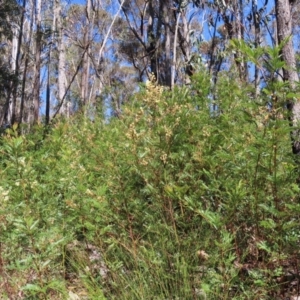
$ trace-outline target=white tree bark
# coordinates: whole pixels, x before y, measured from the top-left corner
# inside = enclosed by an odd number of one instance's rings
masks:
[[[15,28],[13,30],[13,35],[11,51],[11,59],[10,64],[11,72],[15,74],[16,72],[17,62],[18,56],[17,58],[18,46],[18,30],[19,29]],[[9,102],[7,114],[7,118],[6,120],[7,124],[12,124],[14,117],[16,109],[16,104],[14,100],[13,102],[13,94],[11,91],[9,97]],[[12,85],[12,89],[14,88]],[[14,83],[11,84],[14,85]]]
[[[279,43],[284,43],[282,50],[282,58],[285,62],[286,66],[283,70],[283,74],[284,80],[289,82],[292,89],[294,89],[298,81],[299,83],[299,76],[296,69],[296,65],[295,52],[293,47],[292,32],[292,27],[291,6],[289,0],[275,0],[275,7],[277,22],[277,35]],[[300,114],[300,104],[299,100],[294,101],[290,100],[288,104],[288,109],[290,110],[292,123],[295,128],[299,128]],[[299,129],[295,129],[292,134],[293,150],[293,154],[300,154],[300,133]]]
[[[174,87],[175,79],[176,66],[177,51],[177,41],[179,26],[179,21],[181,16],[181,12],[179,12],[177,16],[176,23],[175,32],[173,48],[173,58],[171,72],[171,89],[175,88]]]
[[[169,14],[170,14],[171,5],[170,1],[168,1],[164,0],[162,5],[163,9],[164,20],[165,42],[165,84],[169,87],[171,87],[172,83],[171,82],[171,71],[172,67],[171,52],[171,36],[170,27],[171,27]]]
[[[56,24],[57,39],[56,44],[57,42],[58,56],[58,99],[59,103],[62,101],[66,91],[67,85],[66,72],[65,74],[66,68],[65,45],[63,34],[64,29],[63,26],[60,0],[55,0],[55,8],[54,12]],[[69,107],[67,101],[64,101],[59,112],[63,115],[68,117],[69,115]]]
[[[86,27],[84,33],[84,39],[83,44],[84,48],[87,48],[87,51],[85,51],[82,64],[82,68],[81,87],[81,95],[82,105],[84,106],[87,104],[88,98],[89,83],[90,65],[90,56],[89,58],[90,51],[90,47],[89,45],[91,41],[90,40],[90,34],[91,18],[90,20],[91,14],[91,0],[87,0],[86,7]]]
[[[35,10],[36,14],[35,15],[36,25],[35,52],[34,70],[33,91],[33,123],[38,123],[39,118],[40,96],[40,80],[41,58],[42,29],[41,18],[41,10],[42,0],[36,0],[35,5]]]

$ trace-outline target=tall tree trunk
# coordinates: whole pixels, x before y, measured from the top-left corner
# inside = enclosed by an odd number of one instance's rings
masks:
[[[185,57],[185,65],[186,63],[185,69],[185,73],[186,75],[185,80],[185,84],[190,84],[191,81],[190,78],[194,73],[194,68],[191,61],[191,54],[190,35],[190,31],[188,19],[186,10],[183,10],[181,14],[179,13],[177,17],[176,29],[179,21],[178,19],[182,14],[182,24],[183,22],[182,31],[184,31],[180,35],[180,45],[182,52]]]
[[[46,100],[45,119],[45,123],[47,126],[50,122],[50,118],[51,88],[51,67],[52,49],[54,42],[54,36],[56,31],[58,36],[59,36],[59,31],[56,27],[57,19],[60,17],[59,14],[60,11],[56,11],[59,4],[56,0],[54,1],[53,12],[53,19],[52,26],[51,39],[48,52],[47,73],[47,77],[46,96]],[[60,85],[60,81],[58,77],[58,88]],[[58,42],[57,48],[59,48],[59,44]]]
[[[11,105],[11,124],[12,124],[17,121],[16,114],[17,98],[17,94],[19,83],[20,64],[21,44],[22,46],[23,33],[24,19],[26,4],[26,0],[23,0],[22,11],[22,13],[20,23],[20,27],[18,37],[16,53],[15,60],[15,80],[13,86],[12,98]]]
[[[165,76],[164,80],[166,86],[171,87],[171,68],[172,64],[171,57],[171,37],[170,26],[171,28],[170,19],[170,13],[171,6],[169,1],[164,0],[163,2],[162,0],[162,7],[164,22],[164,27],[165,31],[164,35],[165,37],[164,45],[165,57],[164,68],[165,68],[164,72]]]
[[[36,0],[35,4],[36,14],[36,30],[35,51],[34,73],[33,88],[33,123],[38,123],[39,119],[40,94],[40,77],[41,59],[42,37],[41,16],[41,1],[43,0]]]
[[[91,0],[87,0],[86,7],[86,26],[84,34],[84,39],[83,44],[84,48],[88,47],[86,52],[85,52],[82,64],[82,68],[81,89],[81,93],[82,103],[84,107],[87,103],[88,99],[89,75],[90,71],[90,56],[89,58],[90,51],[89,47],[90,39],[90,32],[91,5]]]
[[[184,57],[185,69],[184,67],[185,72],[184,83],[188,86],[191,82],[191,77],[195,72],[195,66],[193,61],[192,60],[192,46],[190,36],[191,24],[191,20],[187,20],[190,18],[187,8],[181,8],[180,6],[180,9],[176,17],[176,13],[174,13],[176,19],[175,34],[175,40],[178,38],[176,36],[178,32],[179,42],[179,46]],[[182,24],[180,27],[179,22],[181,18],[182,20]],[[201,25],[200,27],[202,32],[202,30],[203,26]],[[174,57],[174,62],[176,61],[176,57]],[[173,68],[175,69],[175,63],[172,64],[174,64]],[[175,45],[175,41],[174,42]]]
[[[159,84],[164,85],[166,84],[165,77],[165,70],[161,68],[164,67],[162,59],[161,59],[163,54],[162,52],[162,48],[161,41],[165,32],[163,32],[163,25],[165,21],[164,14],[164,9],[165,1],[169,1],[167,0],[159,0],[159,7],[156,26],[155,35],[155,42],[156,40],[155,47],[155,54],[157,66],[157,80]]]
[[[175,33],[174,37],[173,48],[173,58],[171,72],[171,89],[173,89],[174,88],[175,80],[176,65],[177,51],[177,40],[179,28],[179,21],[181,16],[181,12],[179,11],[177,16],[176,19]]]
[[[55,0],[55,8],[54,12],[56,23],[57,40],[58,58],[58,99],[59,103],[63,101],[63,98],[65,94],[67,86],[67,83],[65,69],[66,64],[65,51],[65,45],[63,35],[63,26],[62,22],[61,5],[60,0]],[[68,105],[67,101],[64,101],[61,107],[60,113],[65,116],[68,116]]]
[[[26,97],[26,82],[29,63],[29,56],[30,58],[29,52],[31,47],[32,41],[32,36],[34,21],[34,12],[31,8],[30,23],[26,22],[24,24],[24,35],[23,33],[25,43],[24,58],[25,60],[23,73],[22,78],[21,99],[20,104],[19,119],[19,123],[21,123],[25,120],[28,124],[29,119],[28,116],[30,112],[30,110],[28,106],[31,106],[31,103],[25,103]],[[27,108],[27,117],[25,113],[26,109],[23,108]]]
[[[295,88],[296,84],[299,80],[299,76],[296,69],[296,65],[295,52],[293,46],[292,33],[292,29],[291,6],[289,0],[275,0],[275,8],[277,23],[277,30],[278,42],[280,43],[284,42],[285,43],[282,49],[282,58],[286,64],[286,66],[283,70],[283,77],[284,81],[288,81],[292,89]],[[290,112],[291,116],[291,122],[294,127],[298,127],[300,119],[300,104],[299,100],[295,102],[290,100],[287,106]],[[293,129],[292,136],[292,149],[294,154],[300,154],[300,133],[299,129]]]
[[[20,69],[19,71],[20,65],[20,61],[21,47],[23,36],[24,20],[26,8],[26,0],[23,0],[22,10],[22,14],[21,19],[20,28],[18,40],[18,46],[16,58],[16,66],[15,77],[17,80],[14,86],[13,95],[13,105],[14,109],[12,115],[12,122],[13,124],[16,120],[16,108],[17,98],[17,94],[19,83],[19,77]],[[20,106],[19,115],[21,114],[21,109],[22,103],[20,103]],[[18,120],[18,121],[20,124],[22,120],[19,116]]]
[[[17,83],[16,77],[15,79],[11,81],[9,90],[7,95],[5,113],[5,123],[8,124],[13,124],[15,118],[16,104],[13,98],[14,90],[16,88],[15,86]],[[19,40],[18,37],[17,30],[15,27],[13,30],[13,34],[11,52],[10,68],[12,73],[16,75],[17,69],[18,49],[19,49],[18,44]]]
[[[150,58],[150,69],[151,71],[154,75],[157,81],[158,79],[157,60],[157,53],[156,36],[154,32],[154,24],[155,14],[153,5],[152,0],[150,0],[148,8],[149,12],[148,20],[147,37],[149,44],[147,48],[147,53]]]

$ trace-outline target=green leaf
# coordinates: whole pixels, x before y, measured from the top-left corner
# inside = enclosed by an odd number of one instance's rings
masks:
[[[21,289],[25,291],[29,291],[40,292],[44,290],[39,286],[35,284],[26,284],[25,286],[21,288]]]

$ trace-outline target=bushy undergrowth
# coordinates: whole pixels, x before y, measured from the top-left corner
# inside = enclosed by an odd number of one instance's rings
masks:
[[[243,86],[228,74],[221,76],[213,96],[210,89],[209,77],[205,73],[196,75],[191,87],[169,92],[151,82],[125,107],[121,117],[107,121],[100,119],[91,121],[79,116],[68,122],[58,121],[44,139],[42,127],[28,136],[19,136],[15,127],[1,138],[0,155],[1,170],[0,197],[0,287],[1,299],[105,299],[275,299],[283,293],[286,269],[296,268],[299,254],[299,201],[298,170],[291,152],[289,126],[282,103],[269,102],[274,92],[284,91],[285,85],[269,86],[258,99],[253,101],[251,88]]]

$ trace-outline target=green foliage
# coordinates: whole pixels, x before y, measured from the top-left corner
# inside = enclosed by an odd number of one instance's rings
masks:
[[[283,104],[287,96],[286,85],[271,81],[255,102],[249,96],[252,90],[226,74],[219,76],[212,104],[208,74],[200,73],[195,76],[190,89],[182,88],[169,92],[150,81],[134,99],[124,107],[123,116],[105,121],[101,118],[91,121],[79,115],[68,123],[61,121],[54,125],[45,139],[40,129],[27,136],[19,136],[17,128],[12,128],[2,137],[0,149],[1,175],[0,194],[1,242],[0,246],[2,294],[6,297],[20,293],[24,299],[71,299],[78,295],[92,299],[272,299],[283,290],[277,278],[284,276],[283,262],[291,262],[299,253],[299,203],[298,168],[291,153],[289,124]]]

